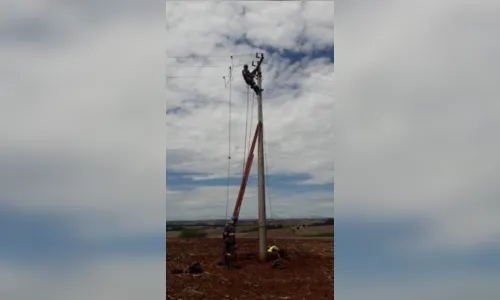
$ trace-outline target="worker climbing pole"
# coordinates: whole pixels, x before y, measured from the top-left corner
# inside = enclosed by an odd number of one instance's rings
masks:
[[[244,66],[242,72],[243,77],[245,81],[254,91],[258,96],[262,94],[263,88],[262,90],[261,85],[257,85],[254,80],[255,76],[260,76],[260,66],[264,58],[263,54],[262,54],[258,63],[256,67],[253,71],[250,72],[246,63]]]

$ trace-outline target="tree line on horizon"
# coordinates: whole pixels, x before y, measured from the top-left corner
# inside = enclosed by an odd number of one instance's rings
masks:
[[[217,225],[209,224],[206,222],[199,222],[192,224],[179,224],[178,222],[174,223],[169,223],[167,220],[166,225],[166,231],[181,231],[185,229],[187,227],[205,227],[209,226],[217,228],[218,227],[224,226],[223,224]],[[323,221],[310,224],[307,226],[321,226],[334,225],[334,218],[328,218]],[[269,229],[280,229],[284,226],[281,224],[268,224],[267,227]]]

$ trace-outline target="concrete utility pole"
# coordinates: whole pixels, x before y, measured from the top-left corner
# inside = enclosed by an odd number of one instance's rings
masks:
[[[258,96],[258,121],[261,125],[260,133],[258,139],[258,201],[259,221],[258,219],[259,227],[259,259],[264,262],[267,258],[266,239],[267,241],[266,222],[265,181],[264,166],[264,139],[263,137],[264,133],[263,118],[262,95],[261,91]],[[262,86],[262,76],[260,66],[257,72],[257,84],[260,89]],[[260,56],[263,57],[263,52]],[[260,57],[257,55],[258,59]]]

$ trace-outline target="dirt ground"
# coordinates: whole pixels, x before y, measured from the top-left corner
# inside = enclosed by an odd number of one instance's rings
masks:
[[[223,299],[270,300],[308,300],[334,299],[334,244],[333,239],[292,239],[270,240],[268,244],[274,244],[281,248],[288,263],[283,269],[272,268],[272,262],[261,263],[257,261],[258,251],[258,240],[250,238],[238,238],[237,243],[237,251],[238,259],[235,264],[239,269],[227,270],[217,265],[222,261],[223,244],[220,239],[207,238],[189,239],[167,238],[166,271],[167,282],[166,299],[187,300],[219,300]],[[200,262],[204,271],[200,274],[173,274],[175,270],[187,270],[190,264]]]

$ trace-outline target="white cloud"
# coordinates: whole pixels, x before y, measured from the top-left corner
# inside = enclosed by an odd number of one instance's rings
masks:
[[[311,48],[333,46],[333,3],[318,2],[302,3],[296,2],[256,4],[252,2],[240,3],[167,4],[167,41],[175,41],[174,45],[167,42],[167,56],[196,54],[220,56],[224,52],[228,57],[218,57],[204,63],[207,65],[220,65],[220,68],[200,68],[182,67],[204,65],[199,61],[176,64],[174,59],[167,59],[167,75],[180,77],[201,76],[201,79],[176,78],[167,80],[167,108],[179,107],[182,102],[203,97],[209,101],[194,109],[194,105],[184,104],[189,113],[167,116],[167,164],[169,169],[187,172],[205,172],[218,177],[226,177],[228,130],[228,92],[221,77],[227,74],[230,53],[253,53],[259,50],[246,45],[234,45],[234,40],[245,37],[255,44],[279,49],[300,50],[304,47]],[[333,98],[320,92],[331,89],[333,67],[327,59],[308,60],[291,65],[289,61],[275,55],[268,57],[264,70],[264,88],[269,91],[264,97],[265,134],[269,153],[269,173],[305,173],[311,175],[314,183],[331,183],[333,179],[333,162],[331,150],[333,143],[333,132],[331,116],[333,112]],[[246,110],[246,88],[240,73],[241,65],[252,61],[252,56],[235,56],[235,77],[232,96],[232,157],[239,160],[243,157]],[[303,88],[299,93],[279,85],[287,84],[300,84]],[[329,35],[309,35],[309,31],[319,32],[317,30],[329,30]],[[322,6],[322,17],[317,18],[312,12]],[[233,166],[233,174],[239,174],[241,166],[239,162]],[[308,77],[310,73],[317,74],[318,81]],[[210,8],[223,14],[206,13]],[[298,44],[299,35],[304,41],[303,45]],[[251,122],[255,127],[257,113]],[[322,73],[328,75],[320,83]],[[245,14],[239,16],[245,6]],[[316,87],[319,93],[311,93]]]
[[[170,220],[205,218],[203,219],[220,219],[226,217],[227,187],[221,186],[199,186],[188,190],[178,191],[171,191],[167,189],[167,219]],[[274,190],[271,186],[271,190],[266,191],[267,203],[267,217],[270,219],[276,218],[297,217],[324,217],[333,216],[333,200],[331,192],[321,192],[315,191],[299,193],[287,193],[281,190]],[[247,186],[240,213],[240,218],[257,218],[258,212],[257,187],[253,186]],[[231,186],[229,192],[228,217],[232,214],[238,193],[239,187]],[[290,210],[290,206],[295,207]]]
[[[489,276],[475,273],[470,273],[469,270],[461,270],[461,272],[451,273],[428,274],[425,276],[382,277],[364,282],[358,280],[348,283],[340,278],[336,279],[335,291],[335,295],[341,298],[356,299],[380,299],[389,300],[406,299],[410,300],[423,299],[435,300],[442,299],[451,299],[464,300],[473,298],[482,299],[490,299],[496,295],[500,294],[500,290],[497,283],[499,279],[498,275]]]
[[[143,298],[158,299],[166,295],[165,274],[165,259],[157,258],[140,259],[136,258],[119,257],[112,260],[95,261],[88,265],[73,269],[68,273],[57,274],[45,269],[23,268],[18,266],[0,265],[0,277],[1,281],[0,298],[5,299],[38,299],[42,300],[75,299],[139,299]]]
[[[162,15],[147,14],[138,19],[125,15],[110,18],[96,26],[85,12],[71,6],[57,6],[52,9],[42,9],[25,12],[24,20],[39,18],[43,24],[55,24],[53,31],[68,32],[55,42],[45,36],[40,37],[40,47],[36,48],[28,41],[13,41],[0,43],[2,50],[1,64],[8,66],[3,75],[7,80],[0,83],[2,114],[0,121],[0,139],[3,146],[0,152],[0,187],[3,203],[30,210],[82,211],[82,215],[106,215],[106,220],[101,220],[108,229],[142,231],[158,230],[163,222],[165,165],[164,112],[164,26]],[[66,19],[74,15],[74,22],[66,27]],[[52,31],[41,34],[51,35]],[[10,19],[13,24],[17,19]]]
[[[255,58],[254,53],[265,47],[302,51],[333,45],[333,3],[317,2],[304,3],[294,2],[277,2],[261,3],[249,2],[193,3],[167,2],[167,109],[184,108],[182,113],[167,115],[167,167],[169,171],[203,173],[209,175],[191,175],[195,179],[225,178],[227,174],[228,134],[228,102],[229,88],[224,87],[223,76],[227,76],[231,53],[235,67],[232,87],[231,126],[231,174],[234,181],[241,176],[245,144],[246,127],[252,136],[257,123],[256,102],[247,125],[246,121],[247,89],[241,77],[241,66]],[[309,174],[313,183],[333,183],[333,162],[331,150],[333,143],[333,132],[331,116],[333,109],[333,98],[324,91],[331,89],[333,66],[327,59],[309,59],[294,63],[275,54],[266,56],[263,69],[265,94],[264,99],[265,134],[267,149],[268,174]],[[176,193],[167,193],[167,218],[220,218],[225,216],[226,204],[226,186],[197,186],[193,189]],[[333,195],[315,192],[290,197],[270,184],[272,214],[268,210],[268,215],[283,217],[290,216],[325,215],[326,210],[321,207],[332,202]],[[254,217],[258,214],[254,187],[248,187],[241,212],[241,217]],[[237,193],[237,188],[231,187],[228,213],[231,213]],[[186,59],[178,62],[172,57],[187,56],[193,54],[202,55],[205,59]],[[261,48],[257,48],[234,42],[244,38]],[[294,93],[286,84],[299,84],[304,88]],[[305,205],[309,199],[313,203],[318,203],[314,207]],[[219,67],[192,68],[203,65]],[[318,36],[312,33],[329,32]],[[255,162],[252,173],[256,172]],[[249,93],[250,103],[253,95]]]
[[[353,2],[343,8],[341,3],[336,16],[336,99],[335,125],[336,133],[336,216],[369,216],[380,219],[416,219],[421,221],[423,236],[412,238],[411,247],[417,244],[424,249],[455,250],[459,247],[472,248],[498,244],[500,233],[500,220],[494,216],[500,209],[496,200],[500,192],[493,179],[499,177],[499,160],[495,158],[500,149],[496,130],[500,125],[498,115],[500,109],[497,88],[493,78],[498,78],[500,66],[496,60],[498,45],[492,31],[499,27],[498,16],[500,6],[487,1],[475,2],[474,7],[462,1],[424,1],[414,5],[406,1],[388,1],[375,8],[360,9]]]

